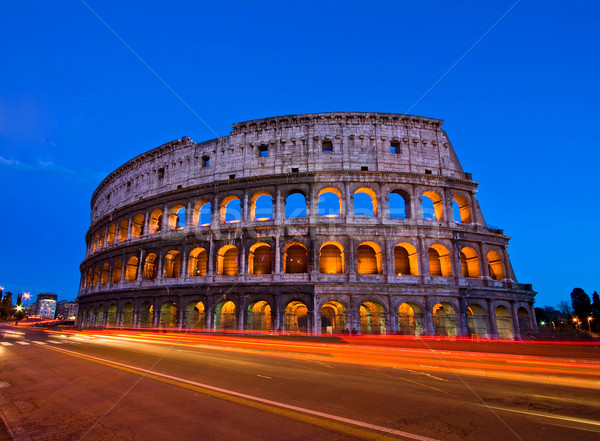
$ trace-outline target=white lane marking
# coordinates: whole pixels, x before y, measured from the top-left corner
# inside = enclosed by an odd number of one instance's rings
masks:
[[[272,379],[272,377],[262,375],[258,374],[256,375],[259,377],[268,379]]]
[[[30,343],[28,342],[22,341],[18,341],[15,343],[22,345],[30,345]]]
[[[46,346],[46,348],[56,351],[67,353],[87,358],[137,371],[143,374],[150,374],[167,379],[172,380],[229,395],[261,403],[323,418],[359,427],[413,439],[419,441],[439,441],[439,440],[385,427],[321,412],[266,399],[221,388],[153,371],[126,364],[81,353],[74,351]]]
[[[524,411],[513,409],[508,408],[491,406],[487,406],[487,407],[498,410],[516,413],[528,415],[533,416],[559,420],[579,423],[592,425],[596,426],[600,426],[600,421],[591,420],[574,417],[563,416],[559,415],[554,415],[541,413],[528,411]]]
[[[0,342],[1,345],[5,346],[9,346],[13,345],[13,343],[7,342]]]
[[[33,341],[33,343],[41,345],[45,345],[48,343],[41,341]]]
[[[61,344],[65,343],[63,341],[55,340],[48,340],[49,343],[56,344]]]

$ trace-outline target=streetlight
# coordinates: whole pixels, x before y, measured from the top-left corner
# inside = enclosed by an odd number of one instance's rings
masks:
[[[591,332],[591,320],[594,318],[591,316],[587,318],[588,322],[588,327],[590,334]]]

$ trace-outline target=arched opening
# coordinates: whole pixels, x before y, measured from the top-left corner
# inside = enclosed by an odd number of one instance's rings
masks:
[[[358,274],[382,274],[382,254],[378,245],[373,242],[364,242],[358,246],[357,253],[357,270]]]
[[[475,278],[479,278],[481,274],[480,263],[478,254],[473,248],[465,247],[461,249],[460,253],[461,273],[463,277]]]
[[[230,245],[226,245],[221,247],[217,254],[217,275],[238,275],[238,250],[236,246]]]
[[[138,266],[139,261],[137,257],[136,256],[132,256],[127,260],[126,269],[126,280],[130,282],[136,280],[137,278]]]
[[[194,212],[194,216],[192,220],[193,225],[198,226],[209,226],[211,222],[212,210],[212,204],[208,200],[202,199],[195,203],[193,214]]]
[[[231,195],[222,200],[220,210],[220,221],[226,223],[236,223],[241,221],[241,201],[237,196]]]
[[[432,313],[433,317],[434,331],[436,336],[457,336],[458,332],[456,310],[450,303],[442,302],[434,305]]]
[[[346,313],[346,309],[340,302],[334,301],[328,301],[321,307],[321,330],[323,334],[342,333],[347,332]]]
[[[122,219],[119,224],[117,238],[117,242],[121,242],[127,239],[128,230],[129,226],[129,223],[127,219]]]
[[[399,333],[405,335],[414,335],[418,336],[423,334],[423,319],[420,307],[414,303],[405,302],[400,305],[398,309],[398,323]]]
[[[446,247],[442,245],[438,244],[433,244],[428,250],[428,255],[430,274],[432,276],[439,276],[448,277],[452,275],[451,260],[450,254]]]
[[[344,255],[343,248],[339,243],[330,241],[323,244],[320,250],[320,272],[324,274],[339,274],[344,273]]]
[[[95,325],[97,327],[103,327],[104,325],[104,319],[105,317],[104,312],[105,310],[104,305],[100,305],[97,310]]]
[[[106,262],[102,265],[102,269],[100,279],[100,284],[103,285],[107,284],[109,280],[110,266],[108,262]]]
[[[153,305],[148,302],[144,302],[141,306],[139,311],[138,322],[138,326],[144,328],[153,327],[153,318],[154,310]]]
[[[419,275],[418,264],[418,255],[415,247],[409,243],[400,243],[395,246],[394,251],[394,273],[399,276],[406,275]]]
[[[342,214],[342,199],[341,192],[335,188],[330,187],[324,189],[319,192],[318,197],[318,216],[331,218],[336,217],[340,217]]]
[[[248,330],[255,331],[270,332],[272,327],[271,307],[267,301],[258,301],[251,303],[248,307],[247,314],[246,329]]]
[[[94,236],[92,248],[93,248],[92,251],[95,252],[98,248],[99,236],[97,232]]]
[[[158,261],[156,253],[151,253],[146,256],[144,263],[143,271],[143,275],[144,279],[148,280],[152,280],[156,279],[158,272]]]
[[[116,237],[116,224],[111,224],[109,227],[107,237],[107,241],[108,245],[112,245],[115,241]]]
[[[186,211],[185,207],[181,204],[176,204],[170,208],[169,213],[168,226],[169,224],[169,230],[173,231],[176,230],[182,230],[185,226]]]
[[[201,329],[205,328],[205,308],[203,303],[194,301],[189,303],[186,307],[185,312],[185,325],[187,329]]]
[[[149,235],[161,233],[162,228],[162,223],[163,215],[162,210],[157,208],[151,212],[149,220]]]
[[[106,323],[107,327],[116,327],[117,325],[117,304],[113,304],[108,308],[107,313]]]
[[[94,320],[95,316],[94,312],[94,308],[95,307],[91,306],[88,311],[85,320],[85,327],[90,327],[94,326]]]
[[[482,337],[486,338],[488,336],[487,321],[487,316],[484,309],[480,305],[476,304],[470,304],[467,309],[467,328],[469,336],[478,337]]]
[[[93,287],[97,286],[99,277],[99,267],[97,266],[95,266],[93,270],[92,279],[92,285]]]
[[[300,192],[294,192],[289,194],[285,200],[285,212],[286,218],[290,219],[295,218],[302,218],[307,216],[306,207],[306,199],[304,194]]]
[[[131,303],[127,303],[122,307],[121,312],[120,326],[125,327],[132,327],[133,325],[134,307]]]
[[[104,248],[105,244],[106,229],[102,229],[100,232],[99,237],[99,249],[100,249]]]
[[[517,316],[518,320],[520,334],[522,338],[530,335],[532,331],[531,322],[530,316],[526,308],[520,307],[517,312]]]
[[[299,273],[308,273],[307,263],[308,265],[307,250],[305,246],[297,242],[293,242],[286,245],[284,253],[284,273],[288,273],[292,274]]]
[[[145,218],[143,214],[136,214],[132,221],[132,238],[138,238],[144,235],[144,224]]]
[[[177,327],[177,308],[174,302],[170,301],[166,301],[162,306],[160,310],[159,327],[164,328],[172,328]]]
[[[356,190],[354,194],[354,216],[360,216],[375,217],[377,213],[377,198],[375,193],[371,188],[364,187]]]
[[[411,217],[410,208],[410,196],[406,191],[402,190],[395,190],[389,194],[389,217],[392,219],[405,219]]]
[[[88,288],[92,286],[92,268],[89,268],[85,279],[85,288]]]
[[[295,332],[308,333],[308,308],[304,303],[297,301],[293,301],[287,304],[285,311],[284,326],[286,331],[291,332]]]
[[[487,253],[488,266],[490,278],[494,280],[502,280],[506,278],[505,275],[503,263],[501,255],[496,250],[492,250]]]
[[[208,256],[206,250],[200,247],[197,247],[192,250],[189,255],[188,260],[188,276],[195,277],[200,276],[204,277],[206,275],[207,267]]]
[[[216,305],[215,309],[214,328],[218,330],[232,330],[236,329],[236,309],[235,304],[231,301],[227,301],[223,300]]]
[[[507,307],[500,305],[495,308],[495,317],[498,335],[498,339],[514,339],[513,330],[510,313]]]
[[[181,252],[174,250],[170,250],[166,255],[164,261],[164,267],[163,272],[165,278],[179,278],[181,271]]]
[[[423,220],[442,220],[443,212],[443,204],[441,196],[435,192],[431,191],[423,192],[422,201]]]
[[[468,201],[464,196],[460,195],[455,195],[452,200],[452,204],[453,210],[454,221],[462,223],[470,223],[472,222],[470,205]]]
[[[383,306],[374,302],[365,302],[361,304],[359,310],[360,314],[361,334],[385,334],[386,330],[385,323],[385,314]]]
[[[115,284],[119,283],[121,281],[122,273],[122,261],[121,259],[117,259],[114,264],[112,274],[112,283]]]
[[[264,221],[273,219],[273,197],[269,193],[260,191],[254,194],[251,199],[250,204],[250,219],[253,221]]]
[[[249,250],[248,262],[248,266],[250,274],[271,274],[271,248],[268,244],[264,243],[256,243],[251,246]]]

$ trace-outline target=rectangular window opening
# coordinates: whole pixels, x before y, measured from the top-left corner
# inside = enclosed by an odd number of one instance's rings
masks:
[[[432,171],[427,169],[425,170],[425,174],[431,175],[432,173]]]
[[[263,144],[258,147],[259,153],[259,157],[268,157],[269,155],[269,149],[268,145],[264,144]]]
[[[229,179],[235,179],[236,174],[235,176],[235,174],[230,174],[229,177]]]
[[[401,146],[399,141],[391,141],[390,146],[390,153],[395,154],[400,154],[401,152]]]
[[[361,166],[361,171],[368,171],[368,166]]]
[[[205,155],[206,156],[202,156],[202,166],[204,167],[208,167],[210,164],[210,160],[209,156]]]
[[[326,153],[330,153],[333,152],[333,144],[331,140],[323,140],[322,143],[322,151]]]
[[[165,172],[164,168],[161,168],[157,170],[157,175],[158,179],[163,179],[164,177]]]
[[[291,171],[293,173],[299,173],[299,168],[292,168]]]

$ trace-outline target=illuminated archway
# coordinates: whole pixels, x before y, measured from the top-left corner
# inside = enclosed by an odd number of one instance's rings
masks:
[[[308,308],[304,303],[297,301],[291,301],[286,307],[284,317],[284,329],[289,332],[295,332],[308,333]]]
[[[425,191],[422,197],[423,219],[426,220],[442,220],[443,216],[443,202],[441,196],[437,193],[433,191]]]
[[[92,279],[92,285],[93,287],[97,286],[99,278],[99,267],[97,266],[95,266],[93,270]]]
[[[473,248],[465,247],[461,249],[460,253],[461,273],[463,277],[475,278],[479,278],[481,275],[479,256]]]
[[[273,219],[273,199],[272,195],[267,192],[263,191],[259,191],[254,194],[250,200],[250,221],[264,221]]]
[[[368,301],[361,304],[359,308],[361,329],[361,334],[385,334],[386,330],[384,307],[378,303]]]
[[[112,245],[115,241],[116,237],[116,228],[117,230],[116,223],[115,225],[114,223],[109,226],[107,236],[107,241],[108,245]]]
[[[339,274],[344,273],[344,255],[343,248],[338,242],[328,241],[323,244],[320,250],[320,272],[326,274]]]
[[[442,336],[457,336],[458,332],[457,317],[455,308],[450,303],[442,302],[434,305],[432,312],[435,335]]]
[[[194,206],[192,222],[193,226],[209,226],[211,222],[212,210],[212,206],[211,202],[205,199],[198,200]]]
[[[502,305],[500,305],[495,308],[495,318],[498,335],[498,339],[513,339],[514,336],[511,316],[508,308]]]
[[[406,275],[419,275],[418,264],[418,255],[415,247],[409,243],[398,243],[394,249],[394,273],[399,276]]]
[[[390,193],[388,198],[389,204],[389,217],[392,219],[404,219],[411,218],[410,203],[410,195],[404,190],[395,190]]]
[[[100,284],[103,285],[107,284],[109,280],[110,266],[108,262],[106,262],[102,265],[102,269],[100,279]]]
[[[405,302],[398,306],[398,325],[399,333],[405,335],[423,335],[423,319],[420,307],[416,304],[411,302]]]
[[[128,230],[129,226],[129,223],[127,219],[122,219],[119,224],[118,228],[117,239],[118,242],[121,242],[127,239]]]
[[[439,276],[448,277],[452,275],[451,260],[450,254],[448,250],[445,246],[438,244],[433,244],[428,250],[428,255],[430,275],[433,276]]]
[[[174,302],[168,301],[161,306],[159,320],[159,327],[164,328],[172,328],[177,327],[177,308]]]
[[[208,258],[207,257],[207,253],[205,249],[200,247],[196,247],[189,253],[188,262],[188,276],[194,277],[206,275]]]
[[[490,278],[496,280],[502,280],[506,278],[505,275],[504,267],[502,258],[499,252],[495,251],[496,250],[492,250],[487,253],[488,266]]]
[[[152,280],[156,279],[158,272],[158,261],[156,253],[151,253],[146,256],[144,261],[143,274],[144,279],[148,280]]]
[[[220,210],[220,221],[224,223],[236,223],[241,221],[241,202],[239,198],[235,195],[231,195],[226,197],[221,201]]]
[[[106,229],[102,229],[100,232],[99,237],[99,249],[100,249],[104,248],[105,244]]]
[[[270,245],[263,243],[256,243],[251,246],[249,250],[248,263],[249,274],[271,274],[271,249]]]
[[[357,274],[382,274],[382,255],[380,247],[375,242],[362,242],[357,249]]]
[[[217,257],[217,275],[238,275],[238,250],[236,246],[230,245],[225,245],[218,250]]]
[[[308,273],[308,264],[307,251],[306,247],[298,242],[292,242],[285,245],[284,258],[284,273],[288,273],[292,274],[297,273]]]
[[[162,210],[157,208],[151,212],[149,219],[149,230],[148,234],[152,235],[153,234],[157,234],[161,232],[162,228],[162,223],[163,215]]]
[[[322,333],[342,333],[347,331],[346,314],[346,308],[340,302],[334,301],[328,301],[321,307],[321,329]]]
[[[467,328],[469,336],[486,338],[488,336],[487,321],[487,316],[484,309],[480,305],[473,303],[475,304],[470,304],[467,308]]]
[[[332,187],[328,187],[320,191],[318,195],[318,216],[325,217],[339,217],[343,214],[342,207],[342,197],[341,192],[337,189]]]
[[[185,312],[185,325],[187,329],[201,329],[205,328],[205,308],[202,302],[191,301],[186,307]]]
[[[468,200],[464,196],[460,195],[455,195],[452,199],[453,213],[454,221],[467,224],[472,222],[471,211],[470,205]]]
[[[236,329],[236,308],[235,304],[231,301],[227,301],[223,300],[215,306],[214,328],[218,330],[231,330]]]
[[[136,215],[135,215],[132,221],[132,235],[131,233],[132,238],[138,238],[144,235],[144,224],[145,218],[143,214],[138,214]]]
[[[176,230],[180,230],[185,227],[186,211],[184,205],[180,204],[176,204],[170,208],[169,212],[168,225],[169,230],[173,231]]]
[[[116,304],[112,304],[108,309],[107,311],[106,326],[109,327],[116,327],[117,325],[117,306]]]
[[[270,332],[272,326],[271,307],[267,301],[257,301],[252,303],[248,307],[247,314],[246,329],[248,330],[255,331]]]
[[[141,306],[139,311],[138,320],[138,326],[143,328],[152,327],[153,325],[153,320],[154,308],[152,304],[148,302],[144,302]]]
[[[98,327],[103,327],[104,325],[104,312],[105,310],[104,305],[100,305],[97,310],[95,322],[95,326]]]
[[[129,303],[127,303],[122,307],[121,311],[120,326],[125,327],[132,327],[133,325],[134,312],[134,308],[133,304]]]
[[[139,260],[136,256],[132,256],[127,260],[126,269],[126,280],[130,282],[135,280],[137,279],[138,267]]]
[[[371,189],[367,187],[363,187],[356,190],[354,194],[354,215],[359,216],[375,217],[377,214],[377,198],[375,192]]]
[[[176,278],[180,276],[181,270],[181,252],[174,250],[170,250],[166,255],[164,259],[164,264],[163,273],[165,278]]]
[[[299,191],[295,191],[290,193],[285,200],[285,214],[286,218],[290,219],[295,218],[302,218],[307,216],[306,207],[306,200],[305,195]]]

